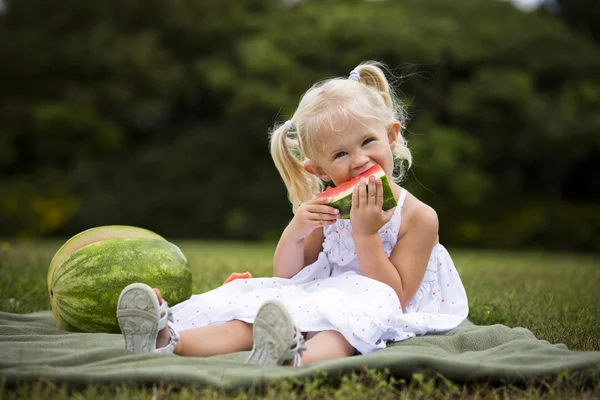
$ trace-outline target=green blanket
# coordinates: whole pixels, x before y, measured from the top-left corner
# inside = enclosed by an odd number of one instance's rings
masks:
[[[555,345],[537,339],[529,330],[522,328],[510,328],[502,325],[478,326],[467,321],[451,332],[443,335],[428,335],[393,344],[384,350],[370,354],[323,362],[303,368],[254,366],[243,364],[248,352],[205,358],[191,358],[160,354],[133,355],[125,350],[121,334],[68,333],[55,328],[50,311],[21,315],[0,312],[0,381],[3,377],[8,384],[42,378],[74,384],[99,383],[155,383],[160,381],[185,384],[189,383],[220,388],[242,388],[262,384],[281,377],[308,377],[326,372],[328,377],[334,379],[352,371],[362,371],[366,368],[387,369],[393,377],[410,379],[414,372],[435,371],[456,382],[518,382],[552,376],[561,371],[577,372],[587,380],[600,378],[600,352],[578,352],[569,350],[562,344]]]

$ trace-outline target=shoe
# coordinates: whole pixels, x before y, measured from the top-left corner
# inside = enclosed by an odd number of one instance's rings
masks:
[[[253,326],[253,335],[254,341],[252,350],[247,360],[248,364],[275,365],[281,365],[288,360],[293,360],[293,366],[300,366],[302,352],[306,350],[304,339],[299,329],[295,326],[289,313],[283,304],[273,299],[262,304],[256,315]]]
[[[136,354],[141,354],[154,352],[173,353],[176,344],[179,339],[179,335],[169,325],[170,340],[167,346],[157,349],[156,344],[158,333],[174,319],[166,301],[159,305],[157,295],[151,287],[142,283],[133,283],[124,288],[119,297],[117,308],[117,317],[125,342],[126,349]]]

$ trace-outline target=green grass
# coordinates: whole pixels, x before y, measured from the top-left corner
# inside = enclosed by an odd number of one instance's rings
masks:
[[[470,318],[476,324],[486,325],[498,323],[510,326],[523,326],[529,329],[539,338],[554,343],[563,343],[573,350],[600,351],[600,257],[585,255],[450,250],[469,296]],[[0,384],[0,398],[125,398],[209,398],[321,398],[325,399],[374,398],[600,398],[600,383],[584,387],[574,376],[564,375],[550,382],[533,383],[523,386],[458,385],[439,377],[430,380],[417,373],[409,383],[385,377],[385,371],[367,371],[363,374],[347,376],[339,385],[325,384],[323,379],[299,381],[285,380],[261,390],[225,393],[195,386],[180,387],[158,383],[153,387],[139,387],[133,384],[115,387],[94,385],[83,388],[71,388],[43,381],[9,390]],[[31,243],[0,242],[0,311],[23,313],[50,309],[47,295],[46,273],[51,258],[62,243],[57,241]],[[192,265],[195,294],[215,288],[233,271],[242,272],[248,270],[255,276],[270,276],[274,244],[234,244],[176,241]]]

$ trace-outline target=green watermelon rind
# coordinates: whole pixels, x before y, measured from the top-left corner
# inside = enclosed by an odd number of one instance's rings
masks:
[[[350,219],[350,214],[354,185],[336,196],[332,202],[328,203],[328,205],[339,210],[341,219]],[[380,167],[378,171],[372,174],[377,178],[380,178],[382,182],[383,198],[382,210],[386,211],[397,206],[397,202],[386,174]]]
[[[188,299],[192,294],[192,279],[191,270],[185,257],[177,246],[164,240],[145,238],[113,238],[90,244],[74,252],[56,269],[50,285],[53,316],[58,328],[69,331],[88,332],[120,333],[116,315],[116,310],[119,294],[125,286],[135,282],[143,282],[150,286],[159,288],[164,299],[172,306]]]
[[[150,238],[165,240],[163,237],[147,229],[132,226],[122,225],[108,225],[91,228],[83,231],[75,235],[65,242],[54,255],[50,263],[47,276],[47,282],[49,287],[55,269],[67,259],[70,254],[80,248],[99,241],[109,239],[120,237],[127,237]]]

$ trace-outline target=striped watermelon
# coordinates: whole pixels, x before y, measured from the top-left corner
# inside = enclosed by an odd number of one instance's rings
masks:
[[[52,269],[49,273],[49,294],[55,323],[59,329],[77,332],[96,332],[119,333],[120,329],[116,317],[116,310],[119,294],[124,287],[134,282],[142,282],[160,289],[163,296],[170,305],[174,305],[189,298],[192,293],[192,281],[191,270],[185,257],[178,247],[152,232],[132,227],[100,227],[96,230],[111,230],[114,236],[131,234],[146,237],[111,237],[80,246],[67,256],[64,245],[58,252],[53,260],[62,257],[64,262],[51,264]],[[96,232],[99,236],[111,236],[101,232]],[[77,248],[73,243],[67,248]],[[86,231],[88,235],[95,233]]]
[[[374,165],[373,167],[352,179],[335,187],[329,187],[323,192],[318,194],[317,197],[330,197],[334,199],[329,205],[340,210],[340,218],[345,219],[349,219],[352,202],[352,194],[355,186],[359,184],[361,178],[364,177],[367,179],[372,175],[381,179],[383,191],[383,204],[382,209],[385,211],[397,206],[397,202],[394,195],[385,172],[380,165]]]
[[[57,266],[63,263],[66,258],[72,253],[78,249],[92,243],[112,238],[127,237],[152,238],[165,240],[163,237],[149,230],[133,226],[117,225],[111,225],[92,228],[79,233],[67,241],[57,252],[51,261],[48,273],[48,285],[49,285],[54,271]]]

